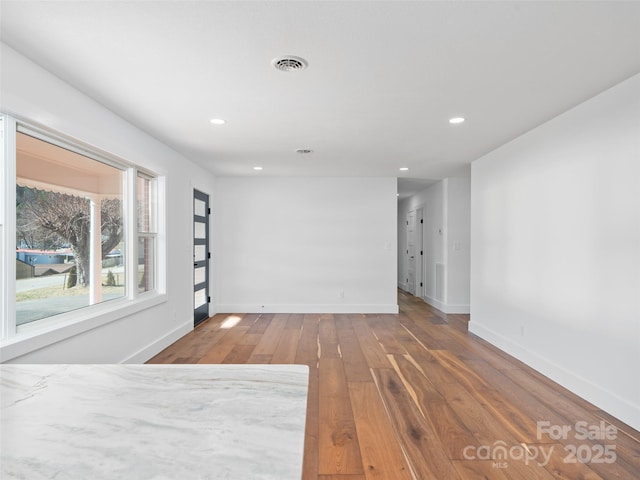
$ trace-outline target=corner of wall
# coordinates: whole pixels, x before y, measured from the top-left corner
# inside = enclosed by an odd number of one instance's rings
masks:
[[[134,353],[123,359],[120,363],[125,364],[141,364],[146,362],[153,357],[188,333],[193,330],[193,321],[188,321],[144,347]]]

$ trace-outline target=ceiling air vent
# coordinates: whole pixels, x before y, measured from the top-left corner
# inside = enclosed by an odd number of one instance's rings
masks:
[[[307,61],[302,58],[294,56],[286,56],[282,57],[279,57],[272,60],[272,64],[276,69],[284,72],[299,71],[305,69],[308,65]]]
[[[297,154],[305,155],[313,153],[313,150],[311,149],[303,148],[299,148],[295,150]]]

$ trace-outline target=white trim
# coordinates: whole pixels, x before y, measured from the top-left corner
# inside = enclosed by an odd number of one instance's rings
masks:
[[[144,363],[181,338],[193,330],[193,320],[184,323],[175,329],[133,354],[122,360],[120,363],[127,364],[139,364]]]
[[[526,364],[569,390],[602,409],[609,412],[616,412],[614,416],[636,429],[640,429],[640,405],[636,405],[610,391],[605,389],[581,376],[503,336],[496,332],[477,323],[472,320],[469,324],[469,331]]]
[[[167,186],[167,175],[159,175],[155,178],[156,198],[155,213],[154,211],[156,225],[155,232],[156,243],[155,262],[155,280],[154,291],[160,294],[167,294],[168,258],[167,235]],[[136,223],[136,232],[137,230],[137,221]],[[137,258],[136,260],[136,269],[137,267]]]
[[[422,297],[422,298],[426,303],[439,310],[443,312],[445,312],[446,304],[443,302],[427,295],[426,295]]]
[[[470,305],[446,305],[444,310],[443,311],[444,313],[449,314],[470,314]]]
[[[164,231],[164,223],[160,222],[159,214],[159,210],[165,206],[164,187],[164,177],[154,177],[147,174],[136,169],[133,181],[134,187],[134,191],[137,195],[137,184],[139,178],[149,182],[149,194],[148,203],[150,223],[153,228],[149,228],[149,231],[140,231],[139,228],[137,215],[132,216],[131,227],[135,233],[135,256],[134,269],[136,281],[135,290],[136,295],[141,295],[148,292],[138,293],[138,285],[137,276],[139,272],[138,258],[140,253],[137,247],[141,239],[148,239],[152,240],[152,262],[150,265],[150,272],[145,271],[144,275],[148,278],[150,273],[153,283],[152,287],[149,291],[154,291],[165,292],[164,282],[165,276],[159,273],[160,268],[166,268],[166,248],[164,243],[161,244],[159,239]],[[161,203],[159,195],[162,193],[163,197],[163,201]],[[163,179],[161,187],[159,178]],[[137,196],[131,197],[136,199],[137,203]]]
[[[102,228],[101,199],[90,196],[90,229],[89,270],[88,274],[90,278],[89,293],[89,305],[94,305],[102,302]]]
[[[326,304],[284,304],[262,305],[238,304],[221,304],[217,306],[217,313],[303,313],[301,314],[322,313],[345,314],[351,313],[374,314],[395,314],[399,313],[399,309],[398,305],[383,304],[379,305],[372,304],[362,305],[355,304],[351,305],[340,304],[336,305]]]
[[[470,314],[470,305],[450,305],[429,296],[425,296],[421,298],[428,304],[444,313],[449,314]]]
[[[2,289],[1,297],[2,301],[2,310],[0,314],[0,342],[8,341],[15,336],[17,329],[15,321],[15,304],[16,288],[15,284],[16,272],[15,258],[16,246],[15,240],[16,236],[16,189],[15,185],[16,169],[16,122],[14,118],[4,115],[4,151],[1,156],[4,162],[0,167],[4,175],[3,198],[2,218],[1,220],[3,233],[2,244],[4,248],[0,253],[3,257],[4,267],[1,274],[3,278],[0,282]]]
[[[91,309],[81,309],[44,319],[45,324],[38,328],[32,324],[26,324],[25,326],[33,327],[10,339],[0,347],[0,363],[8,361],[86,332],[114,321],[121,320],[131,315],[168,301],[166,295],[153,295],[131,301],[124,298],[105,302],[101,304],[92,306]]]
[[[137,220],[136,216],[126,215],[124,219],[124,239],[126,247],[132,253],[124,256],[125,270],[125,274],[129,281],[126,281],[126,297],[133,299],[137,298],[137,260],[138,256],[137,247]],[[126,170],[124,177],[124,189],[123,212],[137,211],[136,186],[136,170],[133,166]]]
[[[398,288],[402,289],[402,290],[407,292],[408,294],[408,283],[404,282],[398,282]]]

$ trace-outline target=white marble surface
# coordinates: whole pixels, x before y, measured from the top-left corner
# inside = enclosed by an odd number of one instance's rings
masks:
[[[297,480],[301,478],[308,381],[307,366],[292,365],[0,365],[1,388],[0,479],[16,479],[97,480],[101,479],[154,480],[227,479],[242,480]]]

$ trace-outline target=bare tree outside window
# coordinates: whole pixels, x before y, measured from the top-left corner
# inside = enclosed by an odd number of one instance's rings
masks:
[[[68,245],[73,253],[79,284],[85,286],[90,284],[89,266],[90,252],[90,205],[89,199],[81,197],[31,189],[24,187],[17,187],[17,196],[18,244],[23,242],[31,248],[50,249]],[[102,238],[102,259],[106,257],[122,240],[123,228],[120,199],[106,199],[101,202]]]

